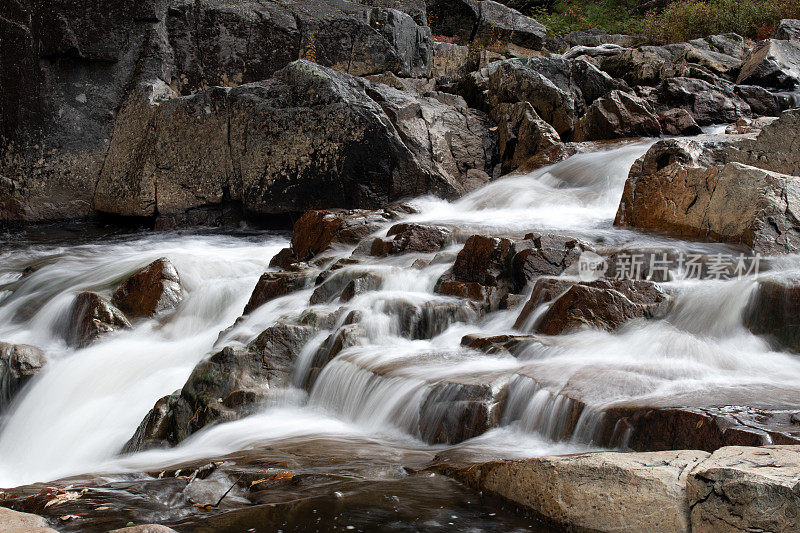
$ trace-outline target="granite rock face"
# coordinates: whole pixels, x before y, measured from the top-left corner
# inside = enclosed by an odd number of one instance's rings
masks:
[[[427,193],[454,198],[486,182],[494,172],[497,156],[496,136],[486,116],[458,102],[432,96],[415,96],[328,69],[302,60],[288,66],[267,80],[230,89],[216,88],[161,102],[134,100],[122,112],[132,119],[117,122],[105,166],[99,180],[93,204],[98,211],[129,216],[148,216],[181,213],[190,209],[236,201],[249,214],[276,214],[326,208],[379,208],[401,198]]]

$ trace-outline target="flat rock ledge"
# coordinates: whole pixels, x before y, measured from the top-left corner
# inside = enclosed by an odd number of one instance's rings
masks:
[[[431,469],[446,475],[488,495],[498,497],[518,506],[524,511],[568,531],[617,532],[687,532],[800,531],[800,446],[732,447],[719,448],[715,453],[693,450],[650,452],[603,452],[470,464],[456,464],[441,457]]]

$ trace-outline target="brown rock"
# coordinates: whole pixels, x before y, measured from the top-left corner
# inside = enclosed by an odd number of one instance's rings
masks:
[[[800,286],[796,283],[788,283],[769,280],[762,280],[759,284],[745,312],[744,323],[754,334],[765,336],[779,346],[786,348],[795,352],[800,352]]]
[[[131,319],[152,317],[163,312],[173,310],[183,299],[181,283],[177,271],[168,259],[161,258],[131,275],[114,293],[111,301]]]
[[[370,254],[374,256],[383,256],[414,252],[423,253],[436,252],[444,246],[452,232],[446,227],[415,224],[399,224],[391,227],[386,236],[393,239],[375,239],[372,244]]]
[[[248,314],[262,305],[274,299],[302,289],[306,287],[308,280],[307,275],[302,272],[268,272],[263,274],[257,283],[243,312],[244,314]]]
[[[473,282],[488,286],[496,286],[505,278],[509,277],[511,262],[516,251],[515,243],[508,239],[477,235],[472,235],[466,242],[456,259],[452,271],[455,281]]]
[[[332,243],[356,244],[362,239],[377,229],[382,224],[394,217],[387,211],[373,211],[359,210],[343,211],[329,210],[327,211],[308,211],[298,219],[294,226],[292,241],[292,251],[295,258],[301,261],[306,261],[328,249]]]
[[[84,292],[77,295],[69,314],[69,327],[66,340],[69,345],[78,348],[82,348],[90,344],[103,334],[120,329],[126,329],[132,327],[124,314],[106,299],[92,292]]]
[[[513,257],[512,268],[515,285],[515,292],[522,292],[528,284],[541,276],[556,276],[561,274],[579,259],[581,252],[588,247],[574,239],[549,235],[529,234],[520,246],[526,246],[530,243],[529,247],[524,248]]]
[[[600,280],[588,283],[575,283],[553,301],[545,313],[540,317],[535,332],[548,335],[557,335],[577,329],[587,327],[615,330],[632,318],[650,318],[664,315],[668,307],[669,297],[653,283],[644,281],[616,280]],[[518,319],[517,326],[523,328],[531,312],[539,306],[527,305]],[[535,288],[531,300],[539,302],[550,289],[544,288],[539,290]],[[555,285],[551,280],[540,280],[544,287]],[[560,289],[564,285],[555,284]]]

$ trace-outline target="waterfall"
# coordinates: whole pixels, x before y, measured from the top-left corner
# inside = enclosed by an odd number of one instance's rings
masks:
[[[26,245],[18,242],[0,255],[0,341],[38,346],[46,352],[48,363],[7,408],[0,432],[0,486],[11,486],[80,473],[145,470],[183,461],[214,456],[281,439],[308,439],[319,435],[397,440],[427,451],[467,439],[463,446],[515,448],[521,454],[573,451],[595,445],[606,405],[701,396],[710,388],[739,387],[752,391],[766,385],[793,387],[800,379],[800,360],[774,349],[742,327],[742,313],[756,284],[753,280],[667,282],[676,299],[666,319],[634,320],[615,333],[588,329],[523,345],[514,353],[484,353],[461,345],[462,337],[512,334],[519,307],[482,315],[460,300],[434,293],[435,281],[451,267],[460,246],[456,243],[437,253],[368,258],[339,270],[325,281],[340,284],[366,272],[380,276],[380,286],[345,302],[321,297],[312,305],[313,287],[276,298],[240,319],[253,288],[274,254],[287,245],[287,237],[267,232],[229,235],[191,232],[155,235],[144,233],[73,243]],[[533,173],[507,176],[452,202],[426,197],[410,201],[418,212],[403,216],[402,222],[445,224],[461,238],[476,234],[521,236],[528,232],[561,232],[607,247],[691,246],[693,250],[719,250],[717,245],[682,242],[611,227],[630,166],[652,143],[635,141],[592,153],[582,153]],[[181,388],[197,363],[226,345],[245,345],[278,321],[302,316],[304,312],[330,317],[308,340],[296,357],[292,386],[305,392],[241,420],[205,428],[172,450],[154,450],[123,457],[116,455],[157,400]],[[106,296],[128,274],[162,256],[173,262],[184,286],[184,300],[172,315],[134,322],[131,330],[115,332],[80,350],[64,343],[65,318],[77,292],[91,290]],[[360,328],[356,339],[317,369],[319,354],[331,336],[344,327]],[[316,268],[350,255],[352,248],[331,250]],[[459,412],[442,412],[442,404],[453,401],[459,405]],[[384,236],[395,220],[376,230],[374,236]],[[347,324],[348,317],[358,315],[358,324]],[[24,268],[36,264],[39,268],[23,275]],[[473,424],[477,438],[465,432]]]

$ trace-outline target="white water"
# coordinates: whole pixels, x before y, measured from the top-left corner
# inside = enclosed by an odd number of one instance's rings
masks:
[[[520,309],[494,313],[477,322],[466,310],[459,322],[441,325],[433,338],[415,340],[399,337],[398,308],[413,309],[422,314],[438,303],[454,301],[432,292],[437,279],[452,263],[459,248],[456,244],[440,253],[377,259],[338,271],[337,277],[361,270],[381,273],[385,280],[380,290],[355,297],[346,307],[364,314],[362,344],[346,349],[322,370],[305,402],[273,408],[239,421],[207,428],[172,450],[156,450],[119,458],[115,456],[157,399],[180,388],[196,363],[223,345],[247,342],[281,317],[297,316],[309,307],[310,289],[269,302],[238,323],[217,342],[218,334],[236,321],[270,258],[287,244],[286,239],[268,235],[246,237],[189,234],[159,236],[143,235],[81,245],[37,246],[10,250],[0,256],[0,300],[0,341],[32,344],[45,349],[50,364],[13,403],[0,430],[0,486],[11,486],[85,472],[146,470],[288,439],[357,437],[430,450],[417,437],[419,411],[433,384],[441,382],[501,384],[511,379],[503,426],[455,447],[485,454],[534,455],[575,451],[590,442],[593,418],[586,412],[575,444],[557,443],[563,399],[555,394],[563,387],[577,388],[589,406],[599,407],[616,401],[721,396],[731,393],[763,401],[763,388],[794,391],[800,382],[800,359],[773,350],[741,326],[741,315],[755,282],[751,279],[726,282],[671,282],[680,295],[667,320],[631,323],[617,333],[584,331],[549,339],[517,357],[478,353],[459,346],[465,334],[510,333]],[[725,248],[708,244],[692,244],[615,229],[611,225],[630,165],[650,146],[639,142],[603,152],[581,154],[555,166],[526,175],[503,178],[453,203],[426,197],[413,202],[421,211],[406,220],[452,224],[465,234],[487,232],[520,235],[533,231],[566,232],[604,245],[667,246],[712,252]],[[163,321],[146,321],[79,351],[68,348],[61,339],[64,315],[76,293],[86,289],[106,293],[127,274],[163,255],[173,261],[185,286],[185,299],[176,313]],[[294,383],[303,383],[314,353],[329,332],[312,337],[297,361]],[[17,282],[24,266],[43,261],[48,265]],[[784,276],[798,268],[796,258],[786,258],[779,266]],[[410,267],[420,257],[434,260],[421,271]],[[342,303],[316,305],[319,312],[334,311]],[[329,252],[330,260],[349,255],[350,249]],[[535,385],[525,376],[534,374],[544,385]]]

